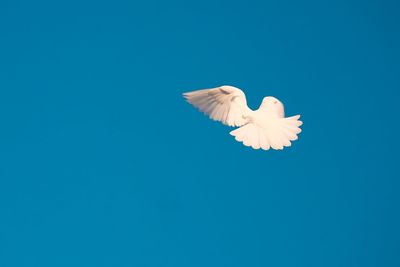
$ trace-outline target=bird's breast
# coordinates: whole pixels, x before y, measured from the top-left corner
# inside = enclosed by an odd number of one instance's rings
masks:
[[[253,117],[253,121],[257,124],[261,126],[267,126],[270,124],[271,120],[275,120],[275,119],[279,118],[279,116],[276,112],[272,112],[271,110],[260,109],[255,112],[254,113],[252,117]]]

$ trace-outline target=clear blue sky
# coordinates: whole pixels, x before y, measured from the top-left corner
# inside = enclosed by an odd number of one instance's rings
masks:
[[[339,0],[335,1],[174,1],[50,1],[2,0],[0,4],[0,266],[72,267],[78,266],[265,267],[391,267],[400,266],[400,216],[399,147],[400,31],[399,4],[394,1]],[[243,88],[251,108],[257,108],[263,96],[272,95],[284,101],[287,115],[301,114],[304,122],[303,132],[291,148],[281,151],[254,151],[236,142],[229,134],[229,128],[208,119],[182,100],[182,92],[225,84]]]

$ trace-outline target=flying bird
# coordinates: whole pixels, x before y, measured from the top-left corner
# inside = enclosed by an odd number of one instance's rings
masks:
[[[241,89],[231,86],[221,86],[216,88],[199,90],[185,93],[182,94],[188,102],[215,121],[219,121],[226,125],[233,127],[240,127],[230,132],[230,133],[237,141],[241,142],[246,146],[250,146],[254,149],[259,149],[268,150],[271,148],[277,150],[281,150],[285,147],[291,146],[291,141],[298,140],[298,135],[301,131],[300,127],[303,123],[299,120],[300,115],[285,117],[284,112],[284,107],[281,101],[272,96],[264,97],[260,107],[256,110],[251,110],[247,105],[246,97]]]

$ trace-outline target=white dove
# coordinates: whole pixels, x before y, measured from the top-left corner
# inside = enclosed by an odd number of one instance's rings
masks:
[[[253,111],[247,105],[245,94],[238,88],[231,86],[223,86],[215,88],[199,90],[182,94],[187,101],[214,120],[219,121],[228,126],[241,126],[229,133],[234,136],[237,141],[242,142],[246,146],[250,146],[254,149],[260,149],[267,150],[271,149],[281,150],[285,147],[291,146],[291,142],[298,139],[298,135],[301,131],[300,127],[303,123],[299,120],[300,115],[284,118],[284,106],[277,98],[269,96],[264,98],[258,110]]]

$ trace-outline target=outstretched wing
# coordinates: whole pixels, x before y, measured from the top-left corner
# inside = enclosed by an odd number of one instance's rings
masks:
[[[248,108],[245,95],[242,90],[231,86],[222,86],[217,88],[209,89],[199,90],[182,94],[187,101],[214,120],[219,121],[226,125],[233,126],[242,126],[248,122],[247,116],[253,111]]]

